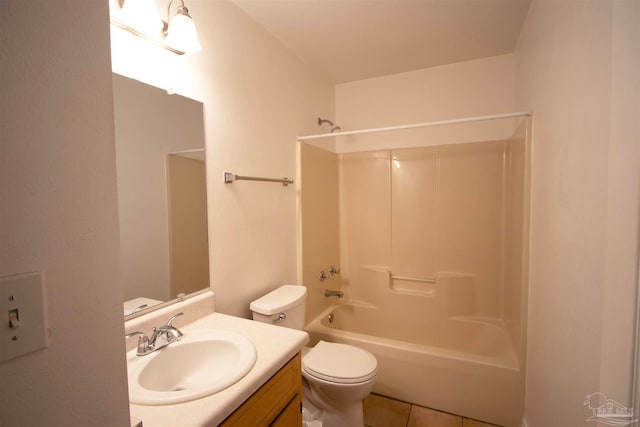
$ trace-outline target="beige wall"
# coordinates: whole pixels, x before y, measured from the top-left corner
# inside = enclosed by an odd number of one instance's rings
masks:
[[[296,225],[296,186],[284,187],[278,184],[242,181],[224,185],[222,178],[225,171],[243,175],[274,177],[294,177],[296,173],[296,135],[317,132],[316,117],[333,117],[333,85],[315,76],[303,64],[230,2],[201,2],[189,3],[189,10],[197,25],[204,51],[194,55],[177,56],[136,40],[120,30],[112,28],[112,58],[114,71],[162,88],[173,88],[176,92],[205,103],[205,120],[211,283],[216,296],[217,311],[249,317],[249,302],[284,283],[299,283],[296,255],[297,246]]]
[[[630,404],[631,356],[637,263],[638,173],[640,46],[637,24],[640,20],[640,6],[638,1],[573,2],[533,1],[516,50],[518,108],[530,108],[534,111],[532,190],[532,230],[527,379],[525,416],[529,427],[560,427],[583,426],[590,411],[581,404],[586,394],[599,391],[626,406]]]
[[[38,270],[44,271],[51,342],[49,347],[0,364],[0,426],[123,426],[129,423],[122,313],[122,290],[119,283],[118,234],[111,71],[109,57],[108,12],[106,3],[91,1],[34,1],[4,0],[0,6],[0,68],[2,83],[0,108],[0,276]]]
[[[336,120],[343,130],[363,129],[513,112],[515,107],[514,54],[492,57],[336,85]],[[344,152],[408,147],[505,139],[510,138],[517,122],[504,120],[460,125],[427,128],[387,133],[336,137],[336,152]]]
[[[514,75],[515,59],[513,53],[498,56],[469,61],[336,85],[336,118],[344,125],[342,130],[389,126],[401,124],[501,113],[513,111],[515,99],[514,88]]]
[[[302,264],[303,283],[307,286],[307,307],[306,314],[307,322],[315,318],[336,299],[324,297],[324,289],[340,290],[342,286],[342,275],[337,275],[320,282],[320,271],[328,272],[331,265],[340,268],[339,223],[339,214],[338,155],[334,153],[301,142],[299,149],[300,171],[301,252],[299,256]]]
[[[633,0],[613,1],[612,22],[611,97],[608,158],[607,230],[605,283],[603,311],[603,337],[600,379],[600,388],[607,390],[617,388],[628,390],[632,382],[630,366],[634,342],[629,338],[634,317],[633,299],[637,292],[638,245],[639,192],[640,168],[638,162],[640,154],[640,38],[640,2]],[[620,353],[624,354],[624,362],[620,363]],[[623,306],[619,305],[622,299],[619,295],[626,299]],[[635,410],[636,416],[640,409],[636,406]],[[637,403],[640,396],[636,396]]]

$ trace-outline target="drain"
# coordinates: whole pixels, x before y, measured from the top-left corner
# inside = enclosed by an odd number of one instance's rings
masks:
[[[182,385],[179,385],[174,387],[169,391],[182,391],[187,389],[187,387]]]

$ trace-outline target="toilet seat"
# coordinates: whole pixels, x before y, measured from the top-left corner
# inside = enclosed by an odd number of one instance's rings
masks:
[[[377,372],[377,359],[370,353],[362,349],[349,345],[327,342],[322,340],[303,357],[302,364],[302,369],[306,374],[319,379],[336,383],[349,384],[360,383],[368,381],[374,378]]]

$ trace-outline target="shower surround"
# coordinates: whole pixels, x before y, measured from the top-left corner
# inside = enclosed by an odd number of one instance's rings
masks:
[[[527,138],[528,120],[524,121],[511,139],[504,140],[338,154],[300,143],[303,281],[309,289],[308,329],[313,340],[324,339],[356,345],[375,353],[381,365],[374,391],[402,400],[503,425],[519,425],[522,416],[528,247],[529,149]],[[334,264],[339,256],[343,274],[320,284],[313,263]],[[343,290],[346,298],[333,304],[319,295],[327,287]],[[322,208],[333,205],[337,212]]]

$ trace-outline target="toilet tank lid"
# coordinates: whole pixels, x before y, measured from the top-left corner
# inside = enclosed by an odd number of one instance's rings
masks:
[[[250,303],[250,311],[266,315],[271,315],[285,311],[303,302],[306,295],[306,287],[297,285],[284,285]]]

